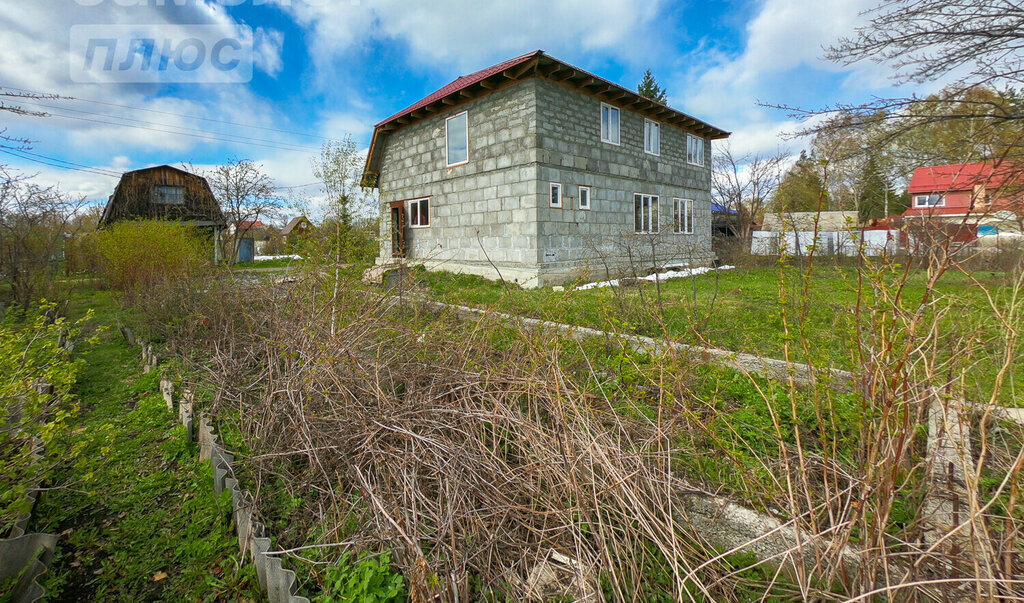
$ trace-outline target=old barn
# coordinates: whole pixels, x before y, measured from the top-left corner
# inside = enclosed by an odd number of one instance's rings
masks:
[[[226,228],[225,219],[209,185],[205,178],[168,165],[162,165],[124,173],[110,198],[98,223],[101,228],[120,220],[157,218],[175,220],[215,231]]]

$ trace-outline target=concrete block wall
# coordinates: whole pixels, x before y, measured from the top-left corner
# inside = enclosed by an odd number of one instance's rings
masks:
[[[658,260],[702,265],[711,261],[710,141],[705,141],[705,167],[686,163],[686,132],[667,124],[661,124],[661,155],[655,156],[643,153],[643,116],[620,107],[620,146],[600,141],[600,100],[547,80],[532,78],[389,134],[384,150],[379,181],[382,206],[380,263],[392,262],[389,203],[430,197],[430,227],[406,229],[406,257],[429,267],[496,277],[495,266],[505,279],[529,286],[557,284],[588,269],[601,276],[607,261],[624,262],[623,245],[630,245],[642,254],[649,249],[634,232],[634,192],[659,196],[660,235],[656,239]],[[468,110],[470,163],[447,169],[445,158],[445,118]],[[676,197],[693,199],[694,235],[674,234],[672,220],[673,201]],[[562,183],[563,209],[549,208],[549,183]],[[578,209],[580,186],[591,186],[591,210]]]
[[[504,278],[526,284],[537,276],[536,113],[535,81],[530,80],[480,98],[389,135],[384,151],[380,181],[382,216],[380,263],[392,261],[389,213],[389,202],[430,197],[430,227],[406,229],[406,256],[411,260],[434,267],[495,277],[493,265],[498,267]],[[468,110],[469,142],[469,164],[446,168],[445,141],[445,118]]]
[[[660,127],[660,156],[646,154],[643,148],[644,117],[620,106],[620,145],[602,142],[600,136],[600,100],[550,81],[539,80],[537,86],[538,200],[538,260],[549,281],[566,277],[574,267],[596,268],[609,258],[622,262],[627,262],[623,249],[628,244],[641,253],[651,248],[642,241],[649,236],[634,234],[634,192],[659,196],[659,234],[656,238],[656,253],[662,261],[707,264],[711,259],[710,141],[705,141],[705,166],[690,165],[686,160],[686,131],[664,123]],[[673,198],[693,199],[694,234],[674,234],[673,229]],[[562,209],[550,208],[548,201],[550,182],[561,182],[564,200]],[[591,210],[579,210],[579,186],[591,186]]]

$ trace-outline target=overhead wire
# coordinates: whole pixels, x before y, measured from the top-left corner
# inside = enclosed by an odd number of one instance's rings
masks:
[[[0,148],[0,152],[9,155],[35,163],[61,169],[76,171],[111,177],[118,177],[122,174],[103,168],[99,168],[91,167],[37,154],[22,150],[13,150]]]
[[[191,132],[222,139],[227,142],[248,142],[268,144],[288,148],[283,150],[307,151],[319,151],[320,148],[248,137],[234,134],[214,133],[202,130],[157,122],[153,122],[131,118],[50,105],[31,101],[26,102],[22,101],[26,104],[44,108],[109,118],[130,122],[170,128],[184,132]],[[73,119],[75,116],[57,115],[55,116]],[[128,124],[122,124],[128,127],[133,127]]]
[[[337,141],[335,139],[310,133],[242,123],[219,119],[203,117],[130,105],[95,100],[72,96],[61,96],[59,100],[71,100],[88,103],[147,112],[157,114],[179,117],[184,117],[201,121],[249,128],[306,137],[326,141]],[[34,94],[47,94],[42,92],[26,89],[0,86],[0,89],[5,89]]]

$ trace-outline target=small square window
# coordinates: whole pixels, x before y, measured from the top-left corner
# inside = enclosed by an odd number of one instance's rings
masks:
[[[185,205],[184,187],[178,186],[174,186],[156,185],[154,192],[154,203],[161,205]]]
[[[410,226],[413,228],[422,228],[429,227],[430,223],[429,198],[415,200],[410,202]]]
[[[645,119],[644,126],[644,151],[649,154],[660,155],[660,123]]]
[[[549,207],[554,208],[562,208],[562,185],[559,183],[551,183],[549,191]]]
[[[615,107],[602,103],[601,106],[601,141],[617,145],[620,143],[620,126],[619,109]]]
[[[704,139],[691,135],[687,135],[687,162],[694,165],[703,166],[705,162],[704,159],[705,152],[704,145]]]
[[[591,210],[591,191],[590,187],[580,186],[579,189],[579,210]]]

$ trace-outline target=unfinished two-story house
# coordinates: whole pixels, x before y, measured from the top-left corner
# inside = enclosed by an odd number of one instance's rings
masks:
[[[727,137],[729,133],[537,51],[460,78],[375,126],[362,184],[379,188],[382,212],[380,265],[403,260],[436,269],[477,274],[530,286],[553,285],[584,274],[603,277],[609,268],[637,262],[708,264],[711,260],[710,141]]]

